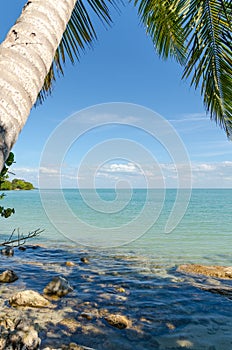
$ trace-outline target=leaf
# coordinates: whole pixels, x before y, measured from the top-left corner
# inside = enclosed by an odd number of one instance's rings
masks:
[[[8,166],[11,166],[14,162],[14,155],[11,151],[7,159],[5,164]]]
[[[0,213],[2,217],[7,218],[11,216],[11,215],[15,213],[15,209],[13,208],[7,208],[5,209],[4,207],[0,207]]]
[[[225,130],[228,137],[232,135],[232,106],[231,102],[232,84],[232,62],[231,39],[231,31],[232,5],[231,1],[217,0],[192,0],[189,5],[188,11],[185,18],[185,27],[187,30],[186,38],[189,52],[183,75],[184,78],[191,77],[191,83],[196,89],[200,86],[200,91],[203,96],[205,107],[211,118]],[[188,1],[180,1],[185,4]]]
[[[134,0],[135,5],[139,4],[138,11],[148,33],[151,37],[159,55],[164,58],[175,57],[180,64],[184,65],[184,69],[183,78],[191,78],[191,83],[197,90],[199,87],[207,111],[212,119],[224,129],[228,137],[232,138],[232,106],[231,102],[232,90],[232,33],[231,29],[232,9],[232,2],[228,0],[167,0],[163,1],[159,0]]]
[[[6,208],[8,209],[2,208],[1,215],[2,217],[7,218],[11,216],[11,215],[15,213],[15,212],[14,208]]]
[[[149,34],[153,42],[158,53],[162,58],[167,59],[168,57],[172,57],[176,59],[180,64],[184,64],[186,57],[186,48],[184,39],[185,35],[183,25],[183,14],[180,12],[179,1],[175,0],[134,0],[134,6],[138,5],[138,13],[145,27],[147,34]]]

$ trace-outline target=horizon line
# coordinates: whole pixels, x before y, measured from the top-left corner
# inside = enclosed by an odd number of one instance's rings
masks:
[[[40,190],[63,190],[67,189],[74,190],[170,190],[200,190],[204,189],[209,190],[215,190],[232,189],[232,187],[202,187],[182,188],[174,187],[162,188],[149,188],[143,187],[133,188],[127,187],[129,188],[119,188],[117,189],[113,187],[99,187],[95,188],[87,187],[82,188],[70,187],[54,188],[50,187],[42,188],[37,187],[33,189]]]

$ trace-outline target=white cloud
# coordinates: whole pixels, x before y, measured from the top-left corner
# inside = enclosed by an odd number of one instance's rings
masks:
[[[103,124],[107,124],[109,127],[111,123],[114,124],[120,123],[125,124],[132,124],[137,121],[139,120],[138,117],[131,115],[126,115],[128,116],[117,114],[101,112],[103,113],[90,112],[88,111],[84,111],[76,114],[76,118],[73,118],[73,123],[78,125],[79,124],[90,125],[93,127],[97,127],[99,123],[99,125]]]
[[[212,172],[216,175],[221,170],[223,174],[226,171],[231,171],[232,169],[232,162],[230,161],[222,161],[224,162],[206,163],[192,163],[192,171],[195,172]]]
[[[87,168],[80,174],[72,167],[67,167],[61,171],[61,182],[63,187],[77,187],[77,176],[81,181],[82,187],[92,187],[94,183],[98,187],[113,187],[117,181],[125,181],[135,187],[142,187],[149,183],[157,187],[164,182],[167,187],[174,187],[178,186],[178,174],[177,169],[181,167],[183,177],[189,177],[187,169],[183,164],[176,165],[171,163],[159,163],[160,170],[149,164],[143,164],[137,165],[131,162],[115,162],[113,163],[107,163],[97,170],[97,167]],[[232,180],[232,161],[228,160],[227,161],[211,163],[193,162],[191,165],[192,173],[193,187],[198,188],[231,188]],[[33,183],[38,188],[38,182],[39,168],[30,167],[24,167],[20,168],[14,167],[15,177],[22,178]],[[59,183],[54,179],[59,179],[60,173],[59,169],[50,167],[46,168],[41,169],[46,179],[46,188],[54,188],[54,183]],[[91,172],[94,176],[94,182],[90,177]]]
[[[192,167],[192,171],[197,172],[210,172],[216,170],[216,165],[214,164],[200,163],[202,164],[194,164],[193,162]]]
[[[232,166],[232,161],[225,161],[222,163],[226,166]]]
[[[60,172],[60,170],[55,168],[49,167],[50,168],[46,167],[42,167],[41,166],[40,171],[42,174],[46,174],[48,176],[55,176],[53,175],[59,176]]]
[[[174,123],[183,123],[188,122],[203,121],[209,121],[209,119],[206,115],[206,113],[189,113],[181,116],[181,118],[173,119],[169,119],[169,122]]]
[[[213,188],[232,188],[232,161],[223,161],[225,162],[205,163],[193,163],[192,165],[193,183],[193,187],[199,187],[204,188],[202,187]]]
[[[118,163],[106,164],[97,171],[97,175],[106,173],[109,174],[115,174],[122,175],[120,174],[126,175],[124,174],[131,175],[139,175],[142,173],[140,169],[134,164],[129,162],[127,163]]]
[[[34,173],[38,172],[38,168],[28,168],[24,167],[20,168],[21,167],[15,167],[15,166],[11,168],[10,171],[12,171],[14,173],[23,173],[27,174],[30,173]]]

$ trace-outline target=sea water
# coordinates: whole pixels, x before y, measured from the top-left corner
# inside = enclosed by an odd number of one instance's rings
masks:
[[[16,214],[7,219],[1,219],[0,235],[4,238],[9,235],[14,228],[18,228],[24,234],[37,228],[46,229],[40,238],[40,242],[46,243],[50,247],[64,244],[73,245],[73,241],[78,245],[87,232],[79,232],[79,221],[75,221],[75,216],[86,224],[85,230],[88,231],[88,227],[97,227],[102,235],[110,235],[112,228],[117,228],[120,234],[120,229],[125,232],[124,237],[128,234],[129,238],[125,237],[124,244],[117,247],[117,243],[112,242],[110,237],[102,247],[116,246],[114,251],[133,252],[138,255],[173,264],[188,262],[215,263],[228,265],[232,263],[231,250],[232,236],[232,221],[231,217],[232,201],[232,189],[193,189],[187,209],[181,221],[170,234],[165,233],[165,226],[174,204],[176,196],[176,190],[166,190],[164,201],[162,208],[159,202],[163,198],[158,190],[154,190],[154,201],[149,203],[149,209],[146,214],[140,215],[135,227],[128,226],[141,212],[147,199],[146,190],[134,190],[133,197],[125,190],[121,190],[122,194],[120,198],[121,204],[112,213],[99,206],[102,200],[109,208],[113,201],[117,201],[116,192],[111,189],[97,190],[98,198],[93,190],[84,190],[84,200],[81,192],[77,190],[67,189],[63,192],[67,205],[74,214],[74,220],[68,221],[59,204],[57,196],[57,190],[43,190],[46,194],[46,205],[53,210],[52,217],[49,217],[41,202],[39,190],[27,191],[8,191],[5,198],[0,204],[15,208]],[[96,247],[91,234],[88,239],[84,240],[84,246]],[[146,221],[151,212],[155,219],[150,220],[151,225],[147,227]],[[59,221],[63,223],[65,237],[59,230]],[[94,206],[94,200],[98,201],[100,197],[100,202],[96,204],[94,210],[90,206]],[[136,234],[133,235],[132,229],[136,230]],[[158,210],[160,212],[158,218],[156,218]],[[72,231],[77,232],[71,236]]]
[[[132,321],[135,328],[120,331],[107,326],[99,331],[98,337],[90,330],[88,336],[82,332],[72,335],[72,340],[95,349],[178,349],[188,348],[197,350],[206,349],[228,350],[232,348],[231,320],[232,304],[230,294],[224,295],[214,294],[203,289],[219,287],[230,289],[232,285],[229,280],[220,280],[199,276],[189,276],[181,274],[177,269],[180,264],[191,263],[231,266],[232,224],[231,216],[232,200],[232,189],[194,189],[182,219],[171,233],[165,233],[165,228],[176,198],[177,191],[171,189],[164,192],[155,189],[150,197],[145,190],[121,190],[117,192],[111,189],[81,191],[68,189],[62,191],[63,200],[72,215],[73,219],[69,221],[57,190],[44,190],[42,198],[46,203],[41,204],[40,190],[26,191],[9,191],[1,204],[5,206],[15,207],[16,214],[8,219],[1,219],[1,242],[8,238],[14,228],[24,235],[38,228],[46,230],[39,237],[31,240],[28,244],[39,244],[40,248],[36,250],[29,249],[24,252],[17,251],[11,261],[15,271],[24,276],[23,287],[42,291],[44,284],[48,279],[48,270],[52,274],[60,273],[68,277],[75,290],[70,298],[83,301],[94,300],[102,307],[112,311],[116,308],[120,314],[126,314]],[[126,292],[125,298],[115,298],[113,286],[122,286]],[[80,268],[69,271],[64,268],[64,261],[72,260]],[[88,255],[91,264],[84,266],[80,263],[80,257]],[[9,260],[2,258],[2,268],[7,267]],[[87,275],[92,281],[92,285],[89,280],[82,277]],[[110,296],[103,298],[101,293]],[[39,268],[39,264],[43,264],[43,269]],[[34,262],[31,266],[27,261]]]

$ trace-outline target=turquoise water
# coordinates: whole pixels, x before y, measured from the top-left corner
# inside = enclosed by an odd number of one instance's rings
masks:
[[[167,190],[163,207],[156,223],[155,218],[158,213],[162,196],[160,191],[155,190],[146,213],[141,216],[135,226],[128,229],[128,225],[142,210],[146,201],[146,190],[134,190],[131,200],[128,191],[121,190],[122,194],[116,201],[121,209],[117,211],[113,206],[116,195],[115,190],[99,190],[98,194],[106,207],[100,207],[101,202],[95,203],[94,191],[85,189],[84,193],[90,205],[96,205],[95,210],[90,208],[83,200],[80,193],[75,190],[64,190],[65,199],[76,217],[86,224],[85,231],[80,232],[79,226],[75,219],[71,222],[67,220],[57,201],[57,190],[45,190],[47,203],[53,212],[52,218],[58,228],[51,223],[41,203],[39,191],[9,191],[3,202],[5,206],[15,206],[16,214],[10,218],[1,222],[1,235],[9,234],[13,228],[19,228],[23,233],[38,228],[46,229],[40,240],[50,246],[62,244],[75,245],[68,238],[74,239],[79,246],[86,234],[84,245],[95,247],[94,237],[89,234],[88,225],[99,228],[100,235],[106,236],[106,248],[111,245],[112,228],[119,228],[119,235],[121,227],[126,232],[124,236],[126,245],[116,247],[115,251],[133,252],[137,255],[146,256],[175,264],[186,261],[231,264],[232,222],[231,218],[232,198],[232,190],[228,189],[223,190],[193,189],[188,208],[179,225],[169,234],[163,233],[177,194],[175,190]],[[154,215],[154,220],[149,218],[150,222],[155,224],[145,233],[147,215]],[[62,222],[62,228],[67,237],[59,233],[59,222]],[[106,213],[109,208],[115,209],[115,213]],[[74,234],[70,233],[74,228]],[[133,235],[133,228],[136,233]]]
[[[10,261],[11,267],[23,277],[14,283],[18,289],[31,288],[41,292],[52,275],[61,274],[68,278],[75,291],[60,302],[60,306],[70,303],[70,317],[78,318],[82,302],[95,302],[97,307],[125,314],[132,320],[133,328],[120,331],[106,325],[102,319],[89,321],[96,331],[90,330],[86,333],[82,330],[73,333],[68,340],[100,350],[116,349],[129,350],[155,349],[164,350],[172,349],[217,350],[227,350],[232,348],[232,339],[231,330],[232,296],[219,295],[202,290],[203,287],[219,287],[232,289],[232,283],[228,280],[217,280],[212,278],[188,276],[177,272],[177,265],[184,263],[198,263],[231,266],[232,224],[231,216],[232,200],[232,190],[202,190],[193,190],[187,211],[181,221],[170,234],[165,233],[165,227],[176,198],[176,190],[167,190],[162,204],[163,192],[155,190],[149,197],[145,190],[134,190],[133,194],[128,191],[98,190],[99,198],[90,190],[84,190],[85,203],[77,190],[64,190],[63,194],[74,220],[68,221],[69,215],[58,200],[60,200],[57,190],[44,190],[44,196],[49,213],[45,213],[41,203],[39,191],[22,191],[8,192],[2,204],[16,207],[16,214],[7,220],[1,219],[1,241],[7,238],[13,229],[19,227],[21,232],[26,233],[38,228],[45,229],[42,235],[29,243],[42,245],[36,250],[29,248],[24,252],[16,250],[15,255]],[[43,345],[58,346],[59,342],[54,336],[44,335]],[[119,298],[114,291],[114,286],[124,287],[126,293]],[[89,266],[81,264],[80,257],[88,255],[90,262]],[[73,261],[77,267],[71,270],[65,267],[66,260]],[[6,268],[10,260],[2,257],[2,267]],[[52,215],[56,228],[50,221],[47,214]],[[58,227],[66,231],[65,236],[59,232]],[[147,222],[153,222],[152,226],[147,230]],[[104,247],[100,248],[99,243],[105,242]],[[145,207],[145,213],[139,215]],[[92,230],[99,227],[97,233]]]

